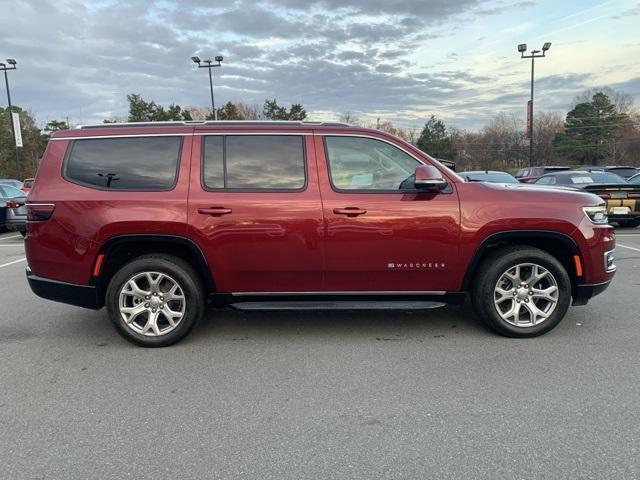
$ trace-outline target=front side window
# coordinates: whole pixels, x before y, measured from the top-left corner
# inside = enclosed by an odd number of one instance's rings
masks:
[[[414,189],[412,179],[416,168],[420,162],[396,147],[385,142],[371,138],[340,136],[326,136],[325,140],[326,152],[332,185],[339,190],[394,191]]]
[[[292,135],[213,135],[204,137],[203,150],[203,185],[210,189],[299,190],[304,189],[306,182],[303,136]]]
[[[64,176],[71,181],[89,186],[113,190],[125,190],[158,191],[171,189],[175,183],[182,137],[151,137],[82,139],[74,141],[64,167]]]

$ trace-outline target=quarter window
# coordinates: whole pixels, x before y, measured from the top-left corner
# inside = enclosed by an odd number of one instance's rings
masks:
[[[420,164],[417,160],[399,149],[385,142],[370,138],[339,136],[326,136],[325,140],[326,150],[332,184],[338,190],[393,191],[404,190],[413,190],[413,177],[416,166]]]
[[[299,190],[304,188],[306,182],[303,136],[275,135],[239,135],[217,136],[204,136],[203,169],[203,185],[210,189],[249,189],[282,190]]]
[[[65,164],[64,172],[66,179],[90,186],[114,190],[127,190],[158,191],[171,189],[175,183],[181,143],[181,137],[160,137],[107,138],[75,140]]]

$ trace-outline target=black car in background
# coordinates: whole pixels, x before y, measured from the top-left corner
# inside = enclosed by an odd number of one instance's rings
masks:
[[[623,178],[613,173],[602,171],[573,170],[547,174],[539,178],[534,184],[538,185],[553,186],[586,190],[599,196],[606,201],[609,220],[616,223],[622,227],[636,227],[640,225],[640,184],[629,183]]]
[[[583,168],[582,170],[593,172],[602,171],[606,172],[613,173],[623,178],[628,179],[639,173],[639,171],[636,167],[628,166],[607,166],[603,167],[593,167]]]

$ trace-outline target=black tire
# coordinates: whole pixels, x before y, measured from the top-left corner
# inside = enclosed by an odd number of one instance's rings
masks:
[[[487,326],[496,332],[509,337],[520,338],[534,337],[544,334],[556,327],[564,317],[571,302],[571,281],[567,272],[560,262],[555,257],[544,251],[530,246],[515,246],[499,249],[491,254],[481,262],[474,277],[471,295],[472,304],[476,313]],[[530,263],[538,265],[549,271],[556,281],[558,289],[558,297],[555,309],[546,319],[535,325],[529,326],[514,326],[501,317],[494,302],[494,290],[501,276],[509,269],[523,263]]]
[[[124,338],[130,342],[143,347],[162,347],[175,344],[187,335],[201,319],[204,313],[205,305],[205,298],[199,277],[191,265],[179,258],[164,254],[151,254],[136,258],[121,268],[112,278],[106,291],[106,305],[109,316],[118,333]],[[130,328],[120,313],[119,304],[120,293],[127,281],[137,274],[148,271],[162,273],[169,276],[179,284],[184,296],[184,314],[172,331],[156,336],[150,336],[139,333]]]

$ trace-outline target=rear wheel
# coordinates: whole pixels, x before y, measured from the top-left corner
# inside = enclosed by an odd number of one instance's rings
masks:
[[[544,251],[531,247],[522,247],[518,246],[499,250],[483,261],[474,280],[472,292],[472,301],[476,312],[483,322],[495,331],[504,335],[514,337],[531,337],[541,335],[551,330],[562,320],[571,302],[571,282],[568,274],[562,265],[556,258]]]
[[[157,254],[139,257],[120,269],[111,280],[106,295],[106,303],[109,316],[117,331],[128,341],[144,347],[160,347],[174,344],[186,336],[202,317],[204,310],[204,296],[197,274],[189,264],[178,258],[168,255]]]

